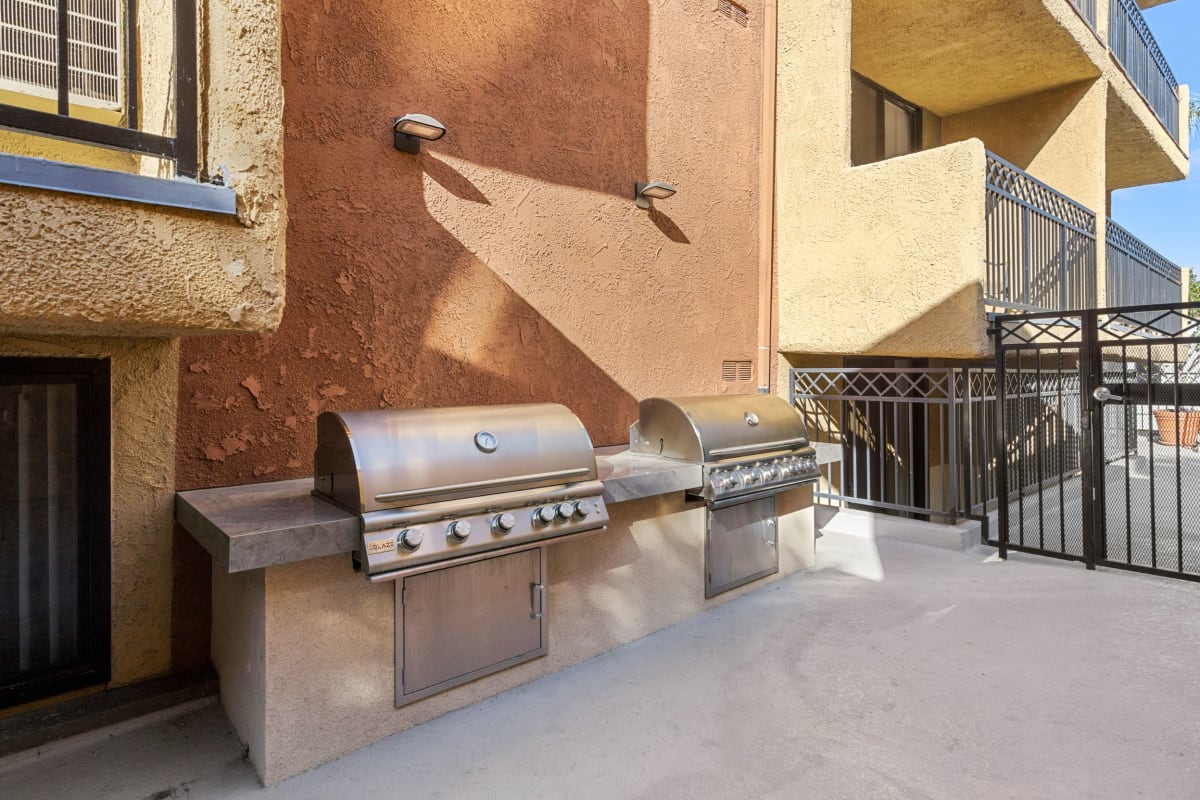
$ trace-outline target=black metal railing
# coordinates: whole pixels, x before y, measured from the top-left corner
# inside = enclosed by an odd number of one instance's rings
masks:
[[[1090,26],[1095,30],[1097,25],[1097,4],[1096,0],[1070,0],[1071,3]]]
[[[24,106],[0,104],[0,127],[174,160],[176,176],[196,177],[198,170],[197,21],[196,0],[174,0],[174,83],[169,90],[173,100],[174,134],[169,135],[143,130],[139,102],[140,91],[137,0],[115,0],[97,5],[75,0],[30,0],[21,4],[8,0],[14,9],[0,44],[0,78],[35,97],[53,96],[54,112]],[[84,119],[72,112],[80,106],[98,103],[120,111],[120,124],[106,124]]]
[[[1096,300],[1096,217],[1089,209],[1032,177],[1018,167],[988,152],[986,186],[986,256],[985,303],[993,308],[1030,311],[1059,310],[1094,307]]]
[[[1109,0],[1109,47],[1117,61],[1172,137],[1179,141],[1179,108],[1178,83],[1134,0]]]
[[[1107,222],[1106,243],[1106,306],[1126,306],[1182,302],[1182,270],[1110,218]]]
[[[925,515],[953,521],[958,513],[958,488],[950,482],[959,474],[951,465],[957,442],[952,441],[953,373],[948,369],[847,369],[794,369],[791,373],[791,401],[803,417],[810,441],[840,444],[842,451],[840,460],[822,466],[822,476],[814,491],[819,502],[862,506],[900,513]]]

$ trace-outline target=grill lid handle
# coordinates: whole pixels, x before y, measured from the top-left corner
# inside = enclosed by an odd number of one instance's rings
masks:
[[[790,439],[713,449],[709,454],[714,458],[720,458],[741,455],[747,455],[778,450],[791,449],[808,446],[809,442],[806,438],[800,437]]]
[[[566,479],[586,475],[591,471],[587,468],[575,468],[577,469],[503,477],[474,482],[383,493],[375,495],[375,501],[381,503],[394,502],[415,497],[421,497],[453,492],[469,492],[534,481],[542,481],[554,479]]]

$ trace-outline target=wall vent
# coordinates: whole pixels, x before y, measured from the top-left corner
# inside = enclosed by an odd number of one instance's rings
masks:
[[[721,14],[732,20],[742,27],[748,27],[748,10],[744,7],[728,0],[719,0],[719,4],[718,9]]]
[[[753,378],[752,362],[748,360],[742,361],[731,361],[727,360],[722,362],[722,380],[728,382],[749,381]]]

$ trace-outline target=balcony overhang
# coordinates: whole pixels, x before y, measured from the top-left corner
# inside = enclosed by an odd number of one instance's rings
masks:
[[[983,0],[971,3],[930,3],[925,0],[854,0],[852,22],[852,69],[942,117],[1100,76],[1098,60],[1107,54],[1093,31],[1067,2],[1047,0]]]
[[[1129,81],[1114,81],[1108,85],[1107,100],[1106,169],[1106,190],[1110,191],[1135,186],[1180,180],[1187,177],[1189,169],[1188,157],[1182,146],[1168,132]],[[1184,106],[1181,116],[1181,125],[1186,125],[1187,87],[1181,87],[1181,102]]]

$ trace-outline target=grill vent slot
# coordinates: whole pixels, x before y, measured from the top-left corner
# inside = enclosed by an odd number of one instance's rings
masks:
[[[727,382],[748,381],[752,379],[752,362],[748,360],[733,361],[727,360],[722,362],[722,377],[723,381]]]
[[[719,0],[718,11],[723,15],[732,20],[742,27],[748,27],[748,10],[744,7],[728,0]]]

